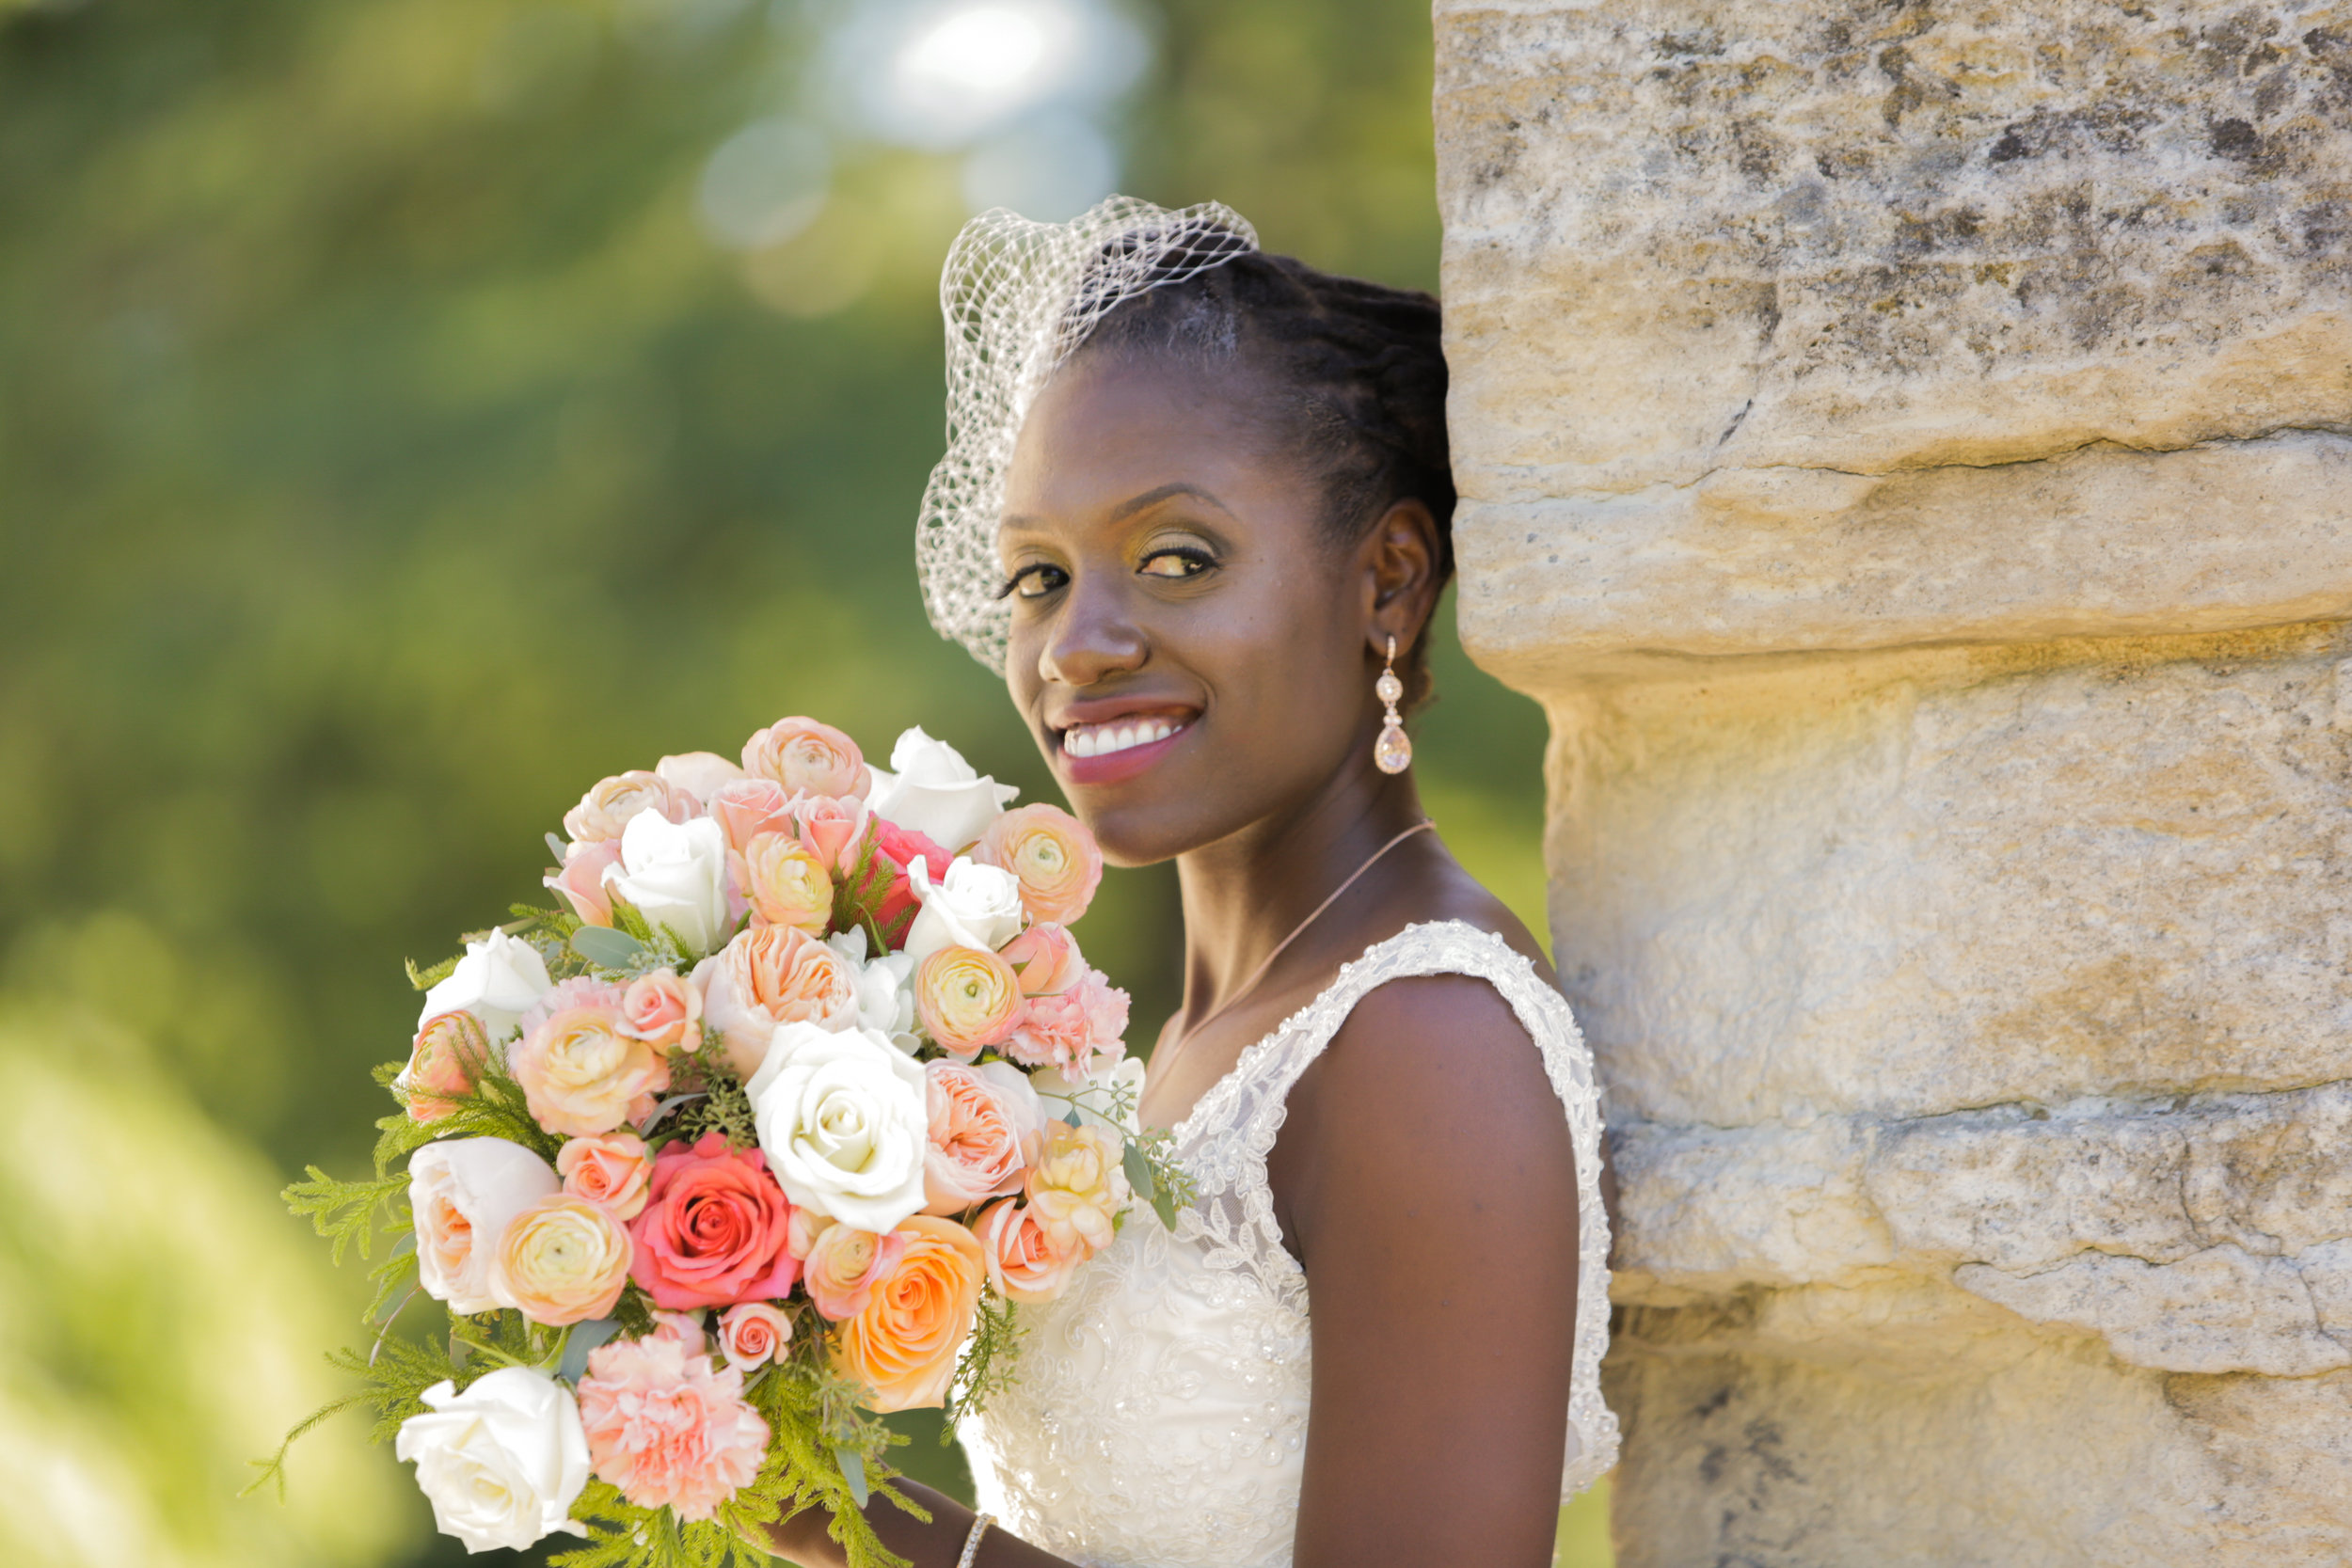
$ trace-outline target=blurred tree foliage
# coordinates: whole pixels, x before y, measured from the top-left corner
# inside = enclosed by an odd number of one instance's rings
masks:
[[[100,1026],[143,1043],[118,1059],[279,1168],[356,1165],[379,1099],[363,1069],[404,1052],[417,1005],[398,972],[537,891],[547,828],[594,778],[680,749],[722,749],[786,711],[842,723],[875,754],[917,721],[1034,796],[1048,783],[993,677],[927,629],[912,577],[912,516],[941,434],[937,263],[964,214],[952,159],[841,136],[822,215],[789,242],[744,255],[715,248],[694,221],[696,181],[712,149],[748,120],[796,110],[812,92],[816,40],[859,0],[244,0],[233,6],[0,0],[0,996],[54,1020],[57,1051]],[[1173,0],[1146,14],[1156,61],[1124,110],[1128,190],[1170,203],[1218,197],[1252,214],[1272,247],[1391,281],[1435,287],[1428,17],[1422,0]],[[1539,901],[1540,715],[1468,667],[1447,639],[1422,768],[1448,837],[1532,917]],[[1175,1002],[1172,880],[1164,869],[1118,876],[1085,927],[1089,953],[1135,990],[1142,1038]],[[281,1560],[365,1560],[321,1544]],[[62,1307],[14,1298],[0,1321]]]

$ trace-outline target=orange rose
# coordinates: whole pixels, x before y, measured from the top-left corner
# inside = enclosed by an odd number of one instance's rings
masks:
[[[975,1235],[981,1244],[991,1283],[1008,1299],[1022,1304],[1041,1304],[1054,1300],[1062,1292],[1078,1265],[1091,1255],[1083,1243],[1059,1239],[1038,1219],[1035,1211],[1009,1196],[989,1207],[975,1223]]]
[[[783,832],[763,832],[754,837],[742,854],[744,885],[757,921],[763,925],[794,927],[821,938],[827,930],[834,900],[834,887],[825,864],[796,838]]]
[[[914,991],[917,1016],[935,1042],[947,1051],[968,1061],[985,1047],[1000,1042],[1010,1034],[1021,1014],[1024,999],[1019,977],[1002,957],[983,949],[953,945],[940,948],[923,959],[915,972]]]
[[[1104,874],[1101,850],[1087,829],[1069,814],[1050,804],[1037,803],[1006,811],[989,826],[973,852],[975,860],[1012,873],[1019,879],[1023,903],[1033,920],[1069,925],[1084,914]]]
[[[744,769],[751,775],[775,781],[788,793],[865,799],[872,778],[854,741],[838,730],[806,717],[788,717],[756,733],[746,742],[742,755]]]
[[[723,1036],[728,1066],[748,1081],[764,1059],[777,1024],[804,1021],[834,1031],[855,1027],[858,1017],[856,989],[858,976],[851,966],[823,942],[789,926],[768,926],[741,932],[720,953],[698,966],[693,976],[704,991],[706,1026]]]
[[[843,1370],[871,1390],[869,1407],[880,1414],[943,1404],[962,1345],[971,1331],[986,1273],[981,1245],[969,1230],[951,1221],[919,1214],[903,1222],[893,1233],[906,1242],[897,1264],[875,1285],[866,1308],[838,1326],[838,1359]]]

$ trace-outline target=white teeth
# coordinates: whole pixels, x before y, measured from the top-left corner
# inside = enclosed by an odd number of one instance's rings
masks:
[[[1163,721],[1147,720],[1124,724],[1093,726],[1073,726],[1064,733],[1064,750],[1071,757],[1090,757],[1109,754],[1168,738],[1184,726]]]

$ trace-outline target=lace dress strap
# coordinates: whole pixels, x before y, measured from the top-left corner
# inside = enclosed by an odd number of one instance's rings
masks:
[[[1538,976],[1530,961],[1498,936],[1458,920],[1411,926],[1346,965],[1329,987],[1277,1030],[1250,1047],[1175,1130],[1176,1152],[1195,1180],[1198,1202],[1178,1215],[1177,1238],[1200,1243],[1211,1268],[1244,1272],[1303,1322],[1308,1309],[1306,1275],[1282,1243],[1265,1164],[1287,1113],[1287,1095],[1365,995],[1392,979],[1462,974],[1486,980],[1501,993],[1537,1047],[1571,1129],[1581,1216],[1579,1291],[1572,1366],[1569,1444],[1563,1480],[1564,1499],[1589,1485],[1614,1465],[1617,1425],[1601,1398],[1597,1374],[1607,1340],[1610,1232],[1600,1195],[1602,1129],[1593,1061],[1565,999]]]

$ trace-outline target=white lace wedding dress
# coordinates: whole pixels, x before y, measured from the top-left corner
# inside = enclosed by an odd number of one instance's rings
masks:
[[[1310,1348],[1308,1279],[1281,1243],[1265,1170],[1292,1087],[1359,1001],[1388,980],[1446,973],[1480,976],[1501,991],[1540,1050],[1571,1127],[1582,1225],[1563,1500],[1596,1481],[1615,1461],[1618,1431],[1597,1381],[1607,1337],[1609,1235],[1599,1192],[1601,1126],[1591,1061],[1565,1001],[1502,939],[1457,921],[1415,926],[1367,951],[1309,1006],[1248,1050],[1176,1130],[1178,1153],[1200,1193],[1171,1234],[1140,1204],[1059,1301],[1023,1311],[1027,1326],[1015,1386],[961,1427],[981,1506],[1021,1537],[1087,1568],[1289,1568],[1309,1416]]]

